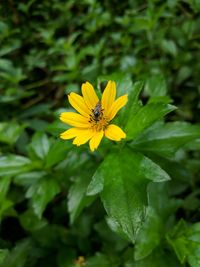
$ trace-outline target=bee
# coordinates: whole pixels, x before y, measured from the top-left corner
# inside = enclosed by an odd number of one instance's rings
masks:
[[[91,116],[94,121],[97,122],[101,119],[102,114],[102,110],[103,111],[101,106],[101,102],[99,101],[96,105],[94,109],[92,109],[92,115]]]

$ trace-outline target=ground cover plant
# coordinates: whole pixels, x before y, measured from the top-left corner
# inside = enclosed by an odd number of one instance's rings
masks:
[[[1,1],[0,12],[0,212],[0,267],[71,267],[76,266],[111,267],[182,267],[200,267],[200,217],[199,213],[200,149],[200,86],[199,42],[200,6],[199,0],[135,1],[101,1],[93,0],[73,1],[44,0],[18,1]]]

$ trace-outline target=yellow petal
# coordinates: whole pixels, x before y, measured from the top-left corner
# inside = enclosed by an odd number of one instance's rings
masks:
[[[116,95],[116,83],[113,81],[109,81],[107,84],[107,85],[103,93],[102,98],[102,107],[104,111],[102,112],[106,115],[108,115],[108,113],[111,107],[114,102]]]
[[[72,93],[71,92],[69,96],[68,94],[69,103],[70,101],[71,106],[75,109],[82,115],[86,117],[89,117],[90,111],[85,103],[84,98],[79,95],[73,92]]]
[[[71,112],[62,112],[60,116],[60,120],[67,124],[80,128],[89,128],[90,126],[90,122],[89,124],[88,118],[85,117],[79,114]]]
[[[110,139],[115,141],[119,141],[123,138],[126,138],[126,135],[121,128],[113,124],[110,124],[105,130],[105,136]]]
[[[111,120],[112,120],[120,109],[127,103],[128,99],[128,95],[124,95],[118,98],[117,99],[112,105],[108,114],[108,119]]]
[[[91,130],[83,130],[85,131],[81,131],[83,132],[81,133],[73,140],[73,144],[79,146],[83,144],[84,144],[90,140],[95,133],[96,132],[94,132]]]
[[[80,133],[80,129],[76,128],[72,128],[60,134],[60,138],[65,140],[70,139],[75,137]]]
[[[90,140],[89,144],[91,151],[94,151],[99,145],[101,141],[101,138],[102,140],[104,134],[103,129],[102,131],[96,132],[96,133]]]
[[[92,108],[93,110],[95,106],[99,101],[99,100],[93,87],[89,82],[87,82],[82,84],[82,89],[81,87],[83,97],[86,104],[91,111]]]

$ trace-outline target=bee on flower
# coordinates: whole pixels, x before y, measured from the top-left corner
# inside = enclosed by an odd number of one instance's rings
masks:
[[[68,139],[73,139],[73,144],[79,146],[89,141],[89,145],[92,152],[97,149],[101,141],[104,136],[111,140],[119,141],[127,136],[122,129],[116,125],[110,123],[116,115],[119,110],[127,103],[128,97],[127,95],[120,96],[116,100],[116,83],[109,80],[103,93],[100,101],[92,85],[88,82],[82,84],[82,96],[79,95],[73,92],[68,95],[69,102],[74,109],[79,112],[79,114],[74,112],[65,112],[61,113],[60,118],[61,121],[73,127],[60,134],[61,139],[67,140]]]

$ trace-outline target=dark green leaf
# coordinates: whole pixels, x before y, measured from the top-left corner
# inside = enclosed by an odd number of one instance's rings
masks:
[[[46,166],[47,168],[52,166],[58,163],[66,158],[67,154],[67,153],[71,147],[71,143],[67,142],[60,141],[56,141],[50,148],[46,157]]]
[[[29,240],[25,240],[19,243],[14,247],[10,253],[8,253],[6,257],[5,257],[3,262],[1,266],[4,267],[25,267],[27,262],[28,255],[30,251],[30,242]]]
[[[29,188],[26,194],[27,199],[28,198],[31,198],[31,203],[35,213],[40,219],[41,217],[41,216],[46,206],[55,196],[57,194],[60,192],[60,188],[56,180],[50,179],[46,179],[37,184],[34,184],[30,187]]]
[[[68,200],[68,208],[70,215],[70,219],[73,224],[74,221],[78,216],[84,207],[88,206],[94,199],[94,197],[88,196],[86,196],[86,192],[88,185],[90,181],[90,176],[85,175],[81,175],[75,182],[71,187],[69,191]]]
[[[174,228],[167,236],[167,240],[174,250],[177,256],[181,263],[185,263],[187,261],[191,267],[198,267],[200,264],[200,223],[197,223],[190,226],[188,226],[184,220],[180,220],[179,222]]]
[[[145,205],[147,204],[146,191],[146,187],[148,183],[148,179],[158,182],[168,180],[169,176],[157,165],[141,154],[133,152],[129,150],[122,150],[119,154],[115,153],[108,155],[95,175],[95,179],[96,185],[93,181],[93,193],[102,189],[102,183],[103,181],[103,190],[100,195],[108,215],[119,225],[133,243],[135,239],[135,235],[140,227],[145,214]],[[98,183],[98,177],[101,182],[101,183]]]
[[[181,147],[187,143],[200,137],[200,126],[192,125],[188,123],[182,122],[171,122],[173,123],[168,123],[164,125],[162,124],[156,128],[153,128],[146,131],[135,140],[133,141],[132,146],[142,151],[154,152],[159,155],[169,157],[173,156],[176,151]]]
[[[142,107],[130,118],[126,126],[125,132],[127,133],[127,138],[129,139],[133,139],[140,134],[147,128],[151,126],[153,123],[162,118],[168,113],[176,109],[174,106],[168,104],[160,103],[150,103]]]

